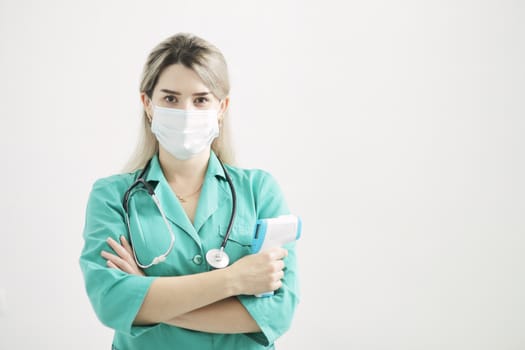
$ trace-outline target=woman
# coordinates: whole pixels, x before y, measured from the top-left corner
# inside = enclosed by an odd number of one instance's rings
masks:
[[[150,54],[144,69],[141,85],[144,124],[142,140],[130,165],[130,172],[98,180],[94,185],[88,202],[84,235],[85,242],[80,260],[88,295],[98,317],[106,325],[115,330],[113,349],[272,349],[274,341],[289,328],[298,299],[295,250],[293,244],[255,254],[249,254],[255,220],[289,214],[280,188],[270,175],[260,170],[245,170],[221,163],[230,161],[226,131],[229,85],[226,64],[223,56],[216,48],[200,38],[185,34],[178,34],[159,44]],[[223,241],[227,242],[224,251],[229,257],[229,266],[215,270],[206,259],[207,252],[220,247]],[[233,196],[230,180],[236,195],[236,209],[229,237],[225,240],[233,209]],[[258,298],[253,295],[275,290],[273,297]],[[223,257],[219,249],[210,256]],[[158,207],[151,195],[153,191],[158,201]]]

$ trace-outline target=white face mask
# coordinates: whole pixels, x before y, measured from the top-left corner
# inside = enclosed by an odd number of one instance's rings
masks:
[[[213,140],[219,135],[218,114],[217,110],[185,110],[161,107],[153,105],[153,118],[151,130],[164,149],[177,159],[184,160],[188,159],[200,153],[210,146]]]

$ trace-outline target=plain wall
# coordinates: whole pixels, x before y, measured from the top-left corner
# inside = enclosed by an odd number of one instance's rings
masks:
[[[138,90],[140,73],[148,53],[157,43],[177,32],[193,32],[218,46],[227,58],[232,77],[231,110],[238,166],[268,170],[277,178],[293,211],[303,217],[304,233],[298,245],[302,297],[292,329],[276,343],[279,349],[525,349],[525,25],[523,1],[131,1],[39,1],[1,0],[0,7],[1,198],[0,287],[0,349],[101,349],[110,347],[112,332],[97,320],[86,296],[78,263],[86,202],[94,180],[119,172],[136,144],[141,109]]]

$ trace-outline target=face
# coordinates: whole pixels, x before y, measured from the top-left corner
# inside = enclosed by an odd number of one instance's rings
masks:
[[[220,125],[229,101],[227,97],[221,101],[211,93],[209,89],[194,71],[180,64],[174,64],[164,69],[159,78],[152,94],[151,100],[146,94],[142,93],[141,98],[150,123],[153,116],[153,107],[151,102],[155,105],[160,107],[173,108],[187,110],[201,110],[214,109],[218,111]]]

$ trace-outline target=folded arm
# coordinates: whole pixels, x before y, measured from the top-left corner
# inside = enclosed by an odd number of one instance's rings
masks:
[[[281,259],[288,254],[286,250],[279,248],[266,253],[246,257],[228,268],[199,274],[171,277],[159,277],[154,280],[134,321],[134,325],[146,325],[156,323],[164,323],[199,331],[214,333],[247,333],[260,332],[260,328],[252,317],[235,296],[239,294],[256,294],[264,290],[274,290],[280,287],[284,264]],[[131,247],[123,236],[120,244],[110,238],[107,243],[118,255],[103,251],[102,255],[107,261],[108,266],[131,274],[144,275],[134,261]],[[260,281],[263,275],[269,276],[266,281]],[[256,288],[251,290],[245,288]]]
[[[168,324],[192,330],[204,332],[229,334],[261,332],[260,328],[251,316],[238,300],[236,297],[230,297],[174,318],[166,322]]]
[[[166,323],[173,318],[229,297],[234,294],[234,286],[225,270],[217,270],[215,271],[191,275],[172,277],[159,277],[154,280],[134,321],[134,325],[146,325],[158,323]]]

